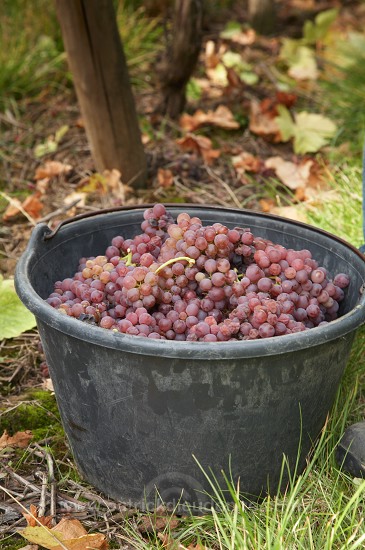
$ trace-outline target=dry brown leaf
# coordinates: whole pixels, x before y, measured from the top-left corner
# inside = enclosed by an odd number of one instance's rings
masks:
[[[270,101],[264,100],[260,102],[252,99],[250,107],[250,115],[249,128],[251,132],[271,141],[278,142],[282,141],[282,136],[278,125],[275,119],[277,115],[276,106]]]
[[[157,178],[158,182],[161,187],[166,188],[170,187],[173,183],[173,177],[174,179],[173,172],[169,169],[158,168]]]
[[[41,195],[40,191],[36,191],[36,192],[28,196],[22,203],[17,199],[13,199],[6,209],[3,215],[3,220],[7,221],[17,216],[20,212],[25,211],[34,221],[40,217],[40,213],[43,208],[43,203],[38,199]]]
[[[276,205],[276,203],[274,199],[267,199],[263,198],[265,199],[260,199],[259,202],[261,208],[263,212],[268,213],[266,212],[271,212]]]
[[[282,217],[292,219],[292,220],[306,223],[308,220],[304,213],[296,207],[294,206],[275,206],[271,211],[272,214],[275,214]]]
[[[19,550],[39,550],[39,546],[36,544],[31,544],[27,545],[23,547],[18,549]]]
[[[36,219],[40,218],[40,213],[43,208],[43,203],[38,199],[41,195],[41,193],[37,192],[29,196],[24,200],[22,204],[23,210],[25,210],[32,218],[36,220]]]
[[[83,119],[84,118],[80,117],[76,119],[75,125],[76,127],[84,129],[85,128],[85,124]]]
[[[45,194],[48,188],[50,180],[50,178],[46,177],[42,179],[39,179],[36,184],[36,190],[40,192],[43,196]]]
[[[22,207],[22,202],[15,198],[13,198],[12,203],[8,205],[3,215],[3,220],[6,221],[18,215],[21,210],[19,209]],[[20,208],[17,208],[18,205]]]
[[[45,178],[51,178],[63,174],[67,174],[72,170],[72,166],[58,161],[47,161],[41,166],[37,168],[35,175],[35,180],[41,180]]]
[[[190,544],[187,548],[187,550],[207,550],[209,549],[205,546],[200,545],[202,544],[197,543],[196,545],[192,544]]]
[[[180,522],[176,516],[166,515],[154,516],[153,514],[148,516],[142,516],[141,521],[137,529],[142,533],[152,532],[164,530],[168,525],[170,529],[175,529],[179,524]]]
[[[54,388],[53,383],[51,378],[45,378],[42,384],[42,388],[47,391],[54,392]]]
[[[45,526],[50,526],[53,518],[52,516],[38,516],[38,508],[33,504],[30,505],[29,513],[22,513],[25,518],[28,526],[33,527],[37,526],[40,523]],[[38,522],[37,522],[35,518],[37,518]]]
[[[108,546],[104,534],[99,533],[87,534],[86,530],[78,520],[74,519],[63,518],[60,522],[51,529],[47,527],[34,526],[30,526],[18,532],[24,537],[31,542],[38,544],[50,550],[64,550],[64,545],[69,550],[107,550]],[[62,545],[57,543],[57,539]]]
[[[214,149],[212,147],[212,142],[208,137],[192,134],[188,134],[184,137],[176,140],[177,144],[181,147],[182,150],[191,151],[195,152],[203,157],[204,161],[208,164],[211,164],[214,160],[220,156],[221,152],[220,150]]]
[[[207,69],[215,68],[220,61],[221,56],[220,52],[216,52],[216,45],[213,40],[208,40],[206,44],[205,51],[205,65]]]
[[[0,450],[1,450],[7,447],[26,448],[33,436],[32,432],[28,430],[26,431],[21,431],[17,432],[11,437],[5,429],[0,439]]]
[[[229,108],[223,105],[219,105],[215,111],[207,111],[206,113],[200,110],[196,111],[193,115],[183,114],[180,119],[180,126],[186,131],[192,131],[204,125],[211,125],[226,129],[237,129],[241,126],[235,119]]]
[[[256,38],[256,33],[253,29],[249,29],[246,31],[242,31],[235,33],[233,33],[230,39],[231,41],[244,46],[253,44],[255,42]]]
[[[243,151],[238,155],[231,157],[232,163],[237,173],[237,174],[241,175],[246,172],[250,172],[257,173],[260,171],[262,164],[262,160],[247,152]]]
[[[296,94],[282,91],[277,91],[276,94],[276,101],[278,104],[286,106],[288,109],[294,106],[297,100],[297,96]]]
[[[303,160],[298,163],[284,160],[281,156],[269,157],[265,162],[265,167],[275,170],[277,176],[283,184],[284,183],[289,189],[296,190],[299,188],[305,188],[308,183],[313,162],[312,160]]]

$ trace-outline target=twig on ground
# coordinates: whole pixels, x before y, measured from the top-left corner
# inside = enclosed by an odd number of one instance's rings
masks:
[[[37,223],[43,223],[57,216],[66,212],[72,208],[77,204],[79,203],[81,199],[76,199],[69,204],[65,205],[46,215],[38,220]]]
[[[40,496],[38,512],[38,516],[41,517],[45,515],[46,508],[46,504],[47,484],[47,477],[45,473],[43,473],[42,476],[41,494]]]

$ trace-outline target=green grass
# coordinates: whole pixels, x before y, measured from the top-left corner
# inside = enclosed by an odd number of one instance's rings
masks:
[[[47,0],[37,0],[35,9],[34,3],[24,0],[3,0],[0,4],[0,110],[5,109],[11,100],[15,99],[36,97],[42,91],[55,91],[72,83],[72,77],[67,66],[60,27],[57,20],[54,3]],[[148,83],[147,64],[151,62],[161,47],[162,28],[159,19],[146,17],[142,7],[135,10],[120,0],[116,12],[118,25],[121,35],[133,84],[140,85]]]
[[[4,108],[9,100],[13,98],[17,99],[27,96],[34,96],[44,89],[57,88],[66,81],[67,75],[60,30],[56,18],[53,3],[46,0],[38,0],[36,11],[34,4],[25,0],[4,0],[0,5],[0,108]]]
[[[318,204],[306,208],[306,212],[309,222],[346,240],[358,248],[363,243],[362,226],[362,206],[361,159],[357,159],[356,161],[352,160],[343,163],[332,168],[332,174],[333,178],[330,182],[331,190],[327,199]]]
[[[365,525],[363,520],[365,511],[365,480],[353,480],[339,469],[334,456],[335,448],[347,424],[363,419],[360,403],[361,394],[365,391],[364,358],[365,329],[359,333],[331,414],[312,453],[304,472],[296,478],[291,478],[287,487],[275,496],[266,498],[259,504],[246,505],[238,488],[226,481],[234,504],[227,503],[220,488],[216,484],[213,477],[206,473],[211,485],[211,492],[217,508],[211,515],[193,516],[182,521],[180,528],[172,532],[166,527],[164,532],[185,546],[200,543],[210,549],[231,550],[354,550],[365,546]],[[153,532],[149,540],[143,540],[133,524],[124,525],[125,537],[136,549],[145,550],[158,547]],[[286,471],[286,464],[284,459],[282,469]]]
[[[350,151],[355,157],[361,154],[365,133],[365,73],[364,69],[365,57],[365,35],[357,33],[351,33],[346,41],[340,39],[332,47],[329,54],[330,59],[325,62],[325,71],[321,81],[322,90],[321,99],[327,112],[337,123],[340,127],[337,137],[337,143],[347,142],[350,147]]]

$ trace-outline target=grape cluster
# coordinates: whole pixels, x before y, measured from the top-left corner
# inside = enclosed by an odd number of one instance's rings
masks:
[[[235,340],[249,340],[290,334],[323,325],[337,318],[340,303],[344,298],[344,290],[350,283],[348,275],[341,273],[332,278],[325,268],[321,267],[308,250],[287,249],[266,239],[256,236],[247,228],[238,227],[231,229],[220,223],[204,226],[199,218],[183,213],[179,214],[176,223],[163,205],[157,204],[145,211],[140,234],[130,239],[115,236],[103,255],[80,259],[78,269],[74,276],[55,283],[53,292],[46,301],[62,313],[84,322],[126,334],[157,339],[217,342]]]

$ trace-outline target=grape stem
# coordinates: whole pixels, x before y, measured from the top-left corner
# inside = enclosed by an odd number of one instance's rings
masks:
[[[176,257],[178,258],[173,258],[160,265],[155,272],[156,274],[164,268],[169,265],[176,262],[184,260],[188,262],[190,268],[191,266],[195,264],[195,260],[191,258],[187,257]]]
[[[127,251],[127,255],[120,258],[123,262],[124,261],[126,266],[130,266],[135,264],[132,264],[132,253],[130,248],[128,248]]]

